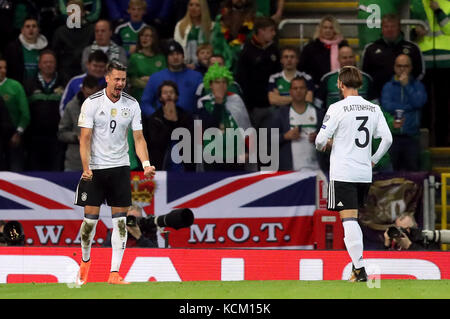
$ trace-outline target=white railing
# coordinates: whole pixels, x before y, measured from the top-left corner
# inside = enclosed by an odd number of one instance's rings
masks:
[[[322,19],[315,18],[307,19],[285,19],[280,22],[277,29],[281,30],[287,25],[293,24],[295,25],[299,25],[300,40],[304,40],[304,25],[318,25]],[[412,25],[420,25],[428,32],[429,28],[428,24],[422,20],[412,19],[401,19],[400,21],[401,25],[406,25],[407,29],[405,33],[405,39],[409,41],[409,27]],[[360,25],[367,24],[367,19],[337,19],[337,22],[341,25]],[[300,41],[301,49],[303,46],[303,41]]]

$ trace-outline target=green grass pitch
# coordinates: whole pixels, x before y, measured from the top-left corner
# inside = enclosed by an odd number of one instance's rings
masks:
[[[46,283],[0,284],[0,299],[118,299],[254,299],[450,299],[450,280],[387,280],[370,281],[372,288],[365,283],[352,283],[345,281],[238,281],[231,282],[213,281],[161,282],[132,283],[128,285],[112,285],[105,283],[88,283],[78,288],[71,284],[53,283]]]

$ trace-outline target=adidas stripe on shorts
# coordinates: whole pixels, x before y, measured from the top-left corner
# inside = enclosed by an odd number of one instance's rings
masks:
[[[336,181],[330,180],[328,188],[328,210],[334,211],[338,211],[350,209],[358,209],[362,207],[365,203],[369,190],[371,183],[344,182],[340,181]]]

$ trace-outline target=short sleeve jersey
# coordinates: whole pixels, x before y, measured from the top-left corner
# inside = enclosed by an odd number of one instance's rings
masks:
[[[132,97],[123,91],[119,100],[114,103],[107,97],[105,89],[88,97],[84,102],[82,106],[78,121],[78,127],[92,128],[91,155],[89,165],[90,169],[102,169],[130,165],[128,150],[127,134],[130,127],[133,131],[142,130],[141,110],[137,101]]]
[[[330,159],[330,180],[349,182],[372,182],[372,138],[385,138],[390,135],[390,131],[382,112],[379,106],[368,101],[359,96],[348,96],[348,97],[331,105],[330,106],[324,118],[322,127],[316,139],[316,144],[325,144],[328,139],[333,138],[332,149]]]
[[[291,84],[291,81],[287,79],[283,71],[273,74],[269,77],[268,92],[275,90],[273,89],[278,89],[280,96],[288,96]],[[307,89],[313,91],[314,91],[314,83],[311,76],[304,72],[296,71],[295,77],[302,77],[306,79]]]

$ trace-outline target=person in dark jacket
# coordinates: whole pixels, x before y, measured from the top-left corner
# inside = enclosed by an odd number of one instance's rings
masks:
[[[64,171],[82,171],[82,164],[80,154],[79,138],[80,136],[80,128],[78,125],[78,120],[82,104],[86,98],[100,90],[101,88],[97,77],[90,75],[86,75],[83,80],[81,90],[69,101],[58,126],[58,140],[67,144],[65,155],[64,167]]]
[[[59,106],[63,91],[63,85],[61,80],[56,71],[57,64],[55,54],[50,50],[45,50],[40,53],[38,68],[39,66],[39,71],[35,78],[27,81],[24,88],[28,98],[30,113],[30,124],[25,133],[25,142],[28,153],[27,168],[31,170],[56,171],[62,169],[62,145],[57,138],[58,124],[60,119]]]
[[[424,250],[439,250],[440,248],[438,244],[434,243],[425,243],[423,234],[421,229],[417,226],[414,216],[404,213],[396,218],[393,226],[397,228],[398,232],[390,233],[389,228],[383,233],[384,246],[385,250],[407,250],[411,251]]]
[[[421,110],[427,100],[427,93],[423,84],[412,76],[411,77],[412,63],[408,55],[401,54],[395,59],[394,66],[395,74],[391,81],[385,84],[382,90],[381,99],[381,105],[383,109],[393,115],[395,118],[393,134],[393,142],[390,150],[390,154],[394,170],[401,170],[416,171],[419,169],[420,147],[420,120]]]
[[[338,56],[339,47],[348,43],[342,36],[338,22],[333,16],[329,15],[323,17],[316,30],[312,41],[307,44],[302,50],[298,66],[298,70],[306,73],[312,76],[316,88],[319,87],[322,76],[331,71],[334,71],[340,68]]]
[[[276,26],[273,20],[265,17],[255,18],[254,34],[250,40],[246,42],[240,56],[237,68],[236,79],[243,91],[243,99],[249,113],[252,124],[256,129],[262,127],[266,128],[270,126],[270,118],[275,108],[270,106],[267,93],[268,87],[268,82],[271,75],[281,70],[279,51],[277,45],[274,41]]]
[[[21,32],[17,39],[9,43],[5,50],[4,56],[8,64],[8,77],[14,79],[23,84],[29,79],[34,79],[38,70],[38,61],[40,52],[47,47],[48,42],[45,36],[40,33],[37,19],[33,17],[27,17],[25,20],[21,29]]]
[[[0,171],[7,170],[7,166],[5,154],[6,154],[10,140],[15,131],[15,127],[12,122],[10,118],[8,110],[3,99],[0,94]]]
[[[55,30],[52,40],[52,48],[55,52],[57,56],[57,60],[59,61],[58,72],[62,78],[65,85],[74,76],[82,73],[81,64],[82,53],[84,48],[92,43],[94,39],[94,25],[88,22],[85,18],[85,13],[82,0],[70,0],[67,4],[67,6],[74,4],[78,5],[81,9],[80,13],[81,15],[81,22],[80,27],[72,27],[66,24],[62,25]]]
[[[420,80],[423,78],[425,72],[424,61],[422,54],[418,46],[414,43],[403,39],[400,27],[400,18],[394,14],[388,14],[382,17],[382,37],[376,41],[367,45],[364,49],[362,56],[362,70],[371,76],[373,80],[375,98],[381,97],[381,91],[385,83],[391,79],[394,72],[394,61],[399,54],[406,54],[411,58],[412,64],[412,76]]]
[[[153,164],[157,170],[178,171],[189,170],[193,169],[193,162],[191,158],[182,162],[172,158],[172,150],[175,144],[181,143],[186,141],[174,141],[170,139],[173,131],[178,128],[187,128],[190,133],[193,126],[193,120],[192,115],[177,105],[178,95],[178,88],[175,82],[167,80],[163,82],[158,88],[157,95],[161,105],[151,116],[144,119],[143,124],[144,135],[147,141],[149,156]],[[192,150],[191,140],[189,138],[189,146]],[[175,153],[180,154],[176,150]]]

